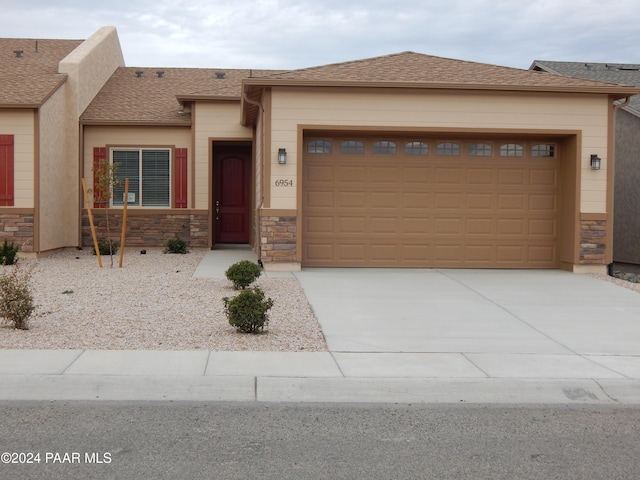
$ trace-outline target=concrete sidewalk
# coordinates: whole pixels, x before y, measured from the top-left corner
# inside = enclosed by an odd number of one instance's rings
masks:
[[[640,294],[610,283],[561,271],[448,270],[417,269],[307,269],[296,273],[264,272],[268,276],[294,276],[300,282],[328,340],[329,352],[109,351],[81,350],[0,350],[0,400],[165,400],[298,402],[505,403],[561,404],[604,403],[640,404]],[[223,278],[224,270],[236,260],[256,257],[248,250],[215,251],[207,253],[194,275]]]

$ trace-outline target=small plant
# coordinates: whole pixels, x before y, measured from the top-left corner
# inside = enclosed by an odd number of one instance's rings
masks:
[[[177,237],[167,240],[163,253],[184,254],[188,253],[187,245],[185,241]]]
[[[23,270],[16,266],[7,272],[3,272],[0,276],[0,315],[17,329],[28,330],[28,320],[35,309],[33,298],[30,287],[31,269]]]
[[[261,275],[261,268],[256,264],[248,260],[243,260],[230,266],[225,272],[226,278],[232,282],[235,290],[245,289]]]
[[[273,300],[269,298],[265,300],[265,294],[258,286],[252,289],[244,290],[235,297],[231,299],[224,297],[223,300],[225,308],[225,313],[229,321],[229,324],[235,327],[240,332],[257,334],[263,332],[269,321],[267,311],[271,309],[273,305]]]
[[[17,255],[19,250],[19,246],[15,246],[13,242],[9,244],[6,238],[3,244],[0,248],[0,264],[5,265],[14,265],[17,261]]]
[[[117,253],[119,246],[119,242],[102,238],[98,239],[98,247],[99,251],[102,256],[112,255]],[[92,249],[92,254],[95,255],[97,254],[94,246]]]

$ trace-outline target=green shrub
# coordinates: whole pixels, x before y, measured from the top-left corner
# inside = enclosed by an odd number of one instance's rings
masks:
[[[99,251],[102,256],[112,255],[118,252],[119,242],[113,240],[109,240],[101,237],[98,241],[98,247]],[[97,254],[94,246],[92,249],[92,254],[95,255]]]
[[[7,272],[3,272],[0,276],[0,315],[17,329],[28,330],[28,320],[35,308],[30,286],[31,270],[22,270],[16,266]]]
[[[227,317],[230,325],[234,326],[240,332],[256,334],[262,332],[268,324],[268,316],[267,311],[273,307],[273,300],[269,298],[265,300],[265,294],[258,286],[252,289],[244,290],[235,297],[231,299],[224,297],[223,300]]]
[[[225,272],[226,278],[232,282],[235,290],[244,289],[256,280],[262,274],[260,266],[248,260],[243,260],[230,266]]]
[[[0,248],[0,264],[5,265],[14,265],[17,261],[17,255],[19,250],[19,246],[15,246],[13,242],[9,244],[6,238],[3,244]]]
[[[167,240],[163,253],[184,254],[188,253],[187,245],[185,241],[177,237]]]

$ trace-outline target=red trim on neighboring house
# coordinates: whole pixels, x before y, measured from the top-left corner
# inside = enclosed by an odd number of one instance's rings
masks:
[[[0,135],[0,206],[14,206],[14,135]]]
[[[102,198],[102,192],[100,188],[97,173],[102,169],[106,168],[107,151],[106,147],[94,147],[93,170],[93,199]],[[101,202],[94,200],[94,208],[107,208],[107,202],[105,201]]]
[[[174,208],[187,208],[187,148],[175,148],[174,173]]]

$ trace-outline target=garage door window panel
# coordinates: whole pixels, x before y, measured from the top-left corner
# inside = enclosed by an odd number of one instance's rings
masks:
[[[531,150],[531,156],[535,158],[541,157],[546,158],[555,158],[556,148],[554,144],[533,144]]]
[[[404,151],[406,155],[429,155],[429,146],[427,143],[416,141],[412,141],[414,142],[409,142],[405,144],[405,149]]]
[[[365,150],[364,143],[359,141],[353,140],[342,141],[341,144],[340,150],[342,154],[364,154]]]
[[[524,146],[520,144],[512,143],[507,144],[500,145],[500,156],[505,157],[524,157]]]
[[[327,140],[310,140],[307,145],[307,153],[316,154],[332,154],[332,145],[331,141]]]
[[[377,155],[395,155],[397,152],[397,148],[396,143],[389,141],[377,141],[373,143],[373,153]]]
[[[474,156],[491,157],[493,154],[493,148],[491,144],[483,143],[473,143],[468,146],[469,155]]]
[[[461,147],[459,143],[451,142],[443,142],[438,144],[437,149],[437,154],[440,156],[459,156],[461,152]]]

